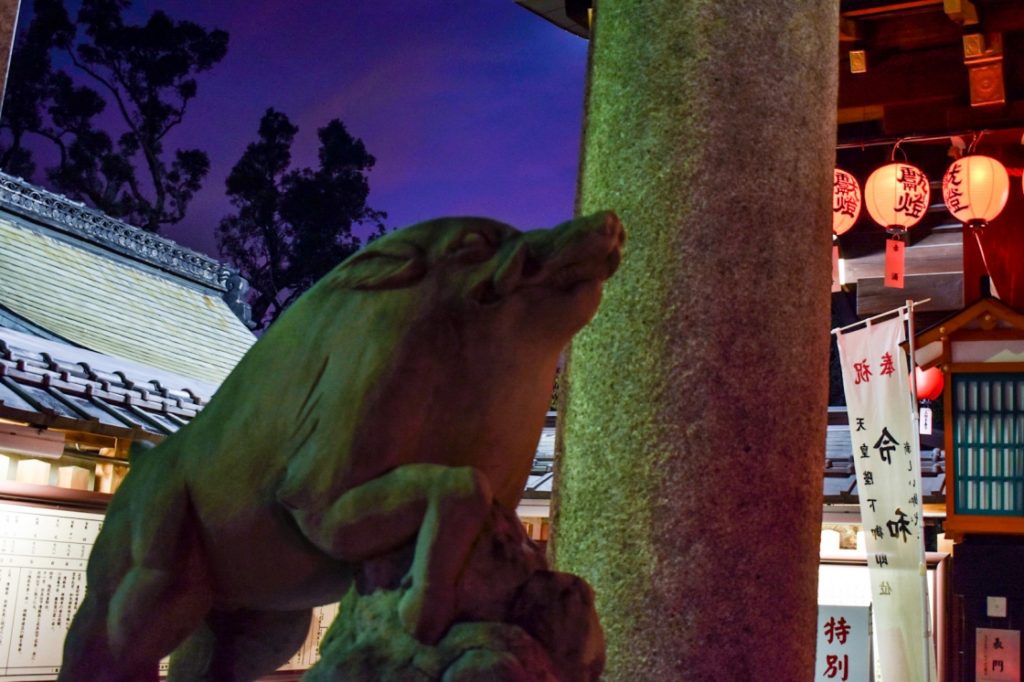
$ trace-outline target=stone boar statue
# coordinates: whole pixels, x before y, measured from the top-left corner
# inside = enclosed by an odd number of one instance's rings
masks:
[[[454,585],[493,502],[514,511],[521,497],[544,421],[560,350],[597,311],[603,283],[618,267],[624,234],[615,214],[601,213],[529,233],[487,219],[455,218],[428,221],[384,236],[339,265],[299,299],[248,352],[196,420],[154,448],[133,453],[132,468],[113,500],[88,565],[88,590],[66,639],[60,680],[90,682],[156,680],[159,661],[199,631],[215,633],[209,679],[233,680],[270,672],[285,662],[306,638],[313,606],[339,601],[360,563],[415,541],[414,557],[398,607],[401,625],[421,643],[435,643],[452,624]]]

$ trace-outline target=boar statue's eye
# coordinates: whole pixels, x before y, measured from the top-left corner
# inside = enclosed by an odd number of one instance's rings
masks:
[[[475,231],[469,231],[460,236],[450,248],[450,252],[459,263],[472,263],[481,262],[491,257],[494,252],[494,247],[490,240],[485,234]]]

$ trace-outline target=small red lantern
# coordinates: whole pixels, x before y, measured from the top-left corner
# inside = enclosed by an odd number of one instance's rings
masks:
[[[944,387],[944,375],[941,369],[936,366],[924,371],[919,367],[915,368],[917,393],[918,400],[935,400],[941,395]]]
[[[891,163],[876,170],[868,178],[865,189],[865,205],[872,219],[886,229],[891,235],[886,244],[886,266],[885,287],[904,288],[904,252],[906,231],[919,222],[928,208],[930,197],[930,186],[926,174],[916,167],[903,163]]]

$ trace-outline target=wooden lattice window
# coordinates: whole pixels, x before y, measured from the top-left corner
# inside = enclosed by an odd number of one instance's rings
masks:
[[[953,397],[955,476],[955,509],[958,514],[1024,516],[1024,376],[1019,374],[983,373],[959,374],[954,374]]]

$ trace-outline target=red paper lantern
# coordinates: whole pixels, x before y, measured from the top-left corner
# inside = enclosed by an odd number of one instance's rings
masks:
[[[1005,167],[996,159],[982,155],[969,155],[954,161],[949,167],[943,179],[943,196],[945,204],[953,216],[970,227],[980,228],[998,216],[1006,204],[1009,193],[1009,178]]]
[[[852,228],[860,214],[862,203],[862,196],[859,184],[853,175],[835,167],[834,172],[833,197],[833,223],[832,227],[834,235],[840,235]]]
[[[885,273],[884,286],[903,289],[905,272],[904,261],[906,242],[905,235],[907,230],[921,220],[928,208],[930,196],[929,178],[919,169],[906,163],[891,163],[876,170],[869,176],[865,188],[865,205],[873,220],[886,229],[890,236],[886,242]]]
[[[865,190],[865,201],[867,209],[873,220],[883,227],[893,232],[906,230],[919,222],[928,208],[930,196],[930,186],[927,176],[919,169],[906,163],[891,163],[876,170],[869,176]]]
[[[936,400],[942,393],[944,385],[944,375],[942,371],[939,367],[933,367],[927,370],[923,370],[919,367],[915,368],[916,378],[917,396],[919,400]]]

